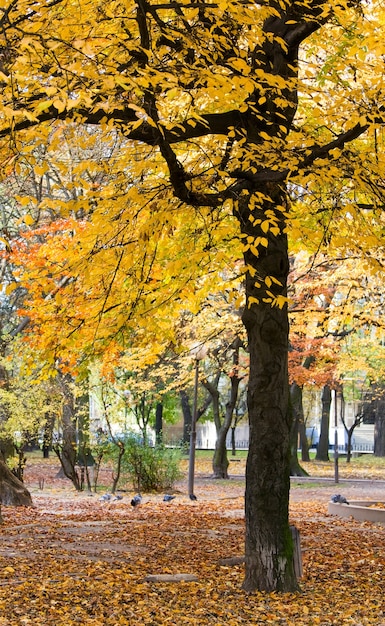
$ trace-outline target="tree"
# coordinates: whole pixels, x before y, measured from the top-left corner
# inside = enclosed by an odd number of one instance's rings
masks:
[[[215,349],[211,349],[210,360],[214,362],[214,374],[210,379],[207,370],[203,377],[202,385],[206,388],[212,399],[212,409],[214,422],[216,429],[216,441],[213,459],[213,477],[218,478],[229,479],[228,470],[229,462],[227,456],[227,435],[232,424],[234,411],[237,403],[240,384],[245,375],[243,366],[240,357],[240,350],[242,346],[242,341],[240,337],[236,337],[231,343],[220,342]],[[226,399],[223,407],[223,395]],[[224,380],[224,373],[229,381]]]
[[[306,436],[306,426],[303,405],[303,388],[293,381],[290,386],[290,397],[293,414],[293,423],[292,427],[293,433],[293,447],[291,465],[291,475],[306,475],[306,472],[300,467],[297,455],[298,439],[298,435],[300,436],[302,452],[302,461],[310,461],[309,448]]]
[[[345,401],[344,392],[341,392],[341,411],[340,415],[344,428],[347,437],[346,446],[346,452],[347,454],[346,459],[347,463],[350,463],[352,454],[352,440],[355,429],[362,423],[363,419],[363,413],[360,411],[354,413],[353,419],[352,423],[348,427],[345,417]]]
[[[250,445],[246,472],[246,573],[243,589],[291,591],[298,589],[293,567],[293,544],[288,523],[290,430],[292,427],[288,408],[288,352],[287,290],[288,262],[287,220],[290,220],[287,186],[300,187],[311,195],[314,182],[322,177],[325,185],[335,177],[345,181],[350,195],[349,206],[336,207],[333,218],[361,212],[357,186],[369,197],[373,223],[379,219],[373,181],[382,180],[382,170],[369,141],[365,151],[353,144],[360,136],[373,137],[375,127],[383,123],[382,48],[383,5],[321,0],[271,1],[255,4],[241,1],[206,4],[133,2],[96,5],[85,1],[74,4],[63,0],[41,2],[26,11],[22,0],[2,10],[1,57],[3,87],[0,105],[3,115],[0,135],[17,146],[34,132],[42,141],[52,119],[65,123],[99,125],[107,134],[112,126],[128,140],[133,158],[129,165],[140,185],[125,185],[126,217],[131,209],[139,218],[146,216],[146,226],[138,247],[140,298],[133,301],[119,273],[125,249],[121,242],[115,250],[114,262],[104,266],[104,275],[95,270],[93,281],[104,286],[104,297],[92,298],[86,290],[91,312],[72,327],[71,340],[78,329],[78,341],[90,320],[107,320],[100,338],[126,330],[136,311],[135,323],[155,309],[161,319],[165,310],[160,305],[183,292],[190,303],[199,294],[189,294],[184,287],[193,260],[195,274],[201,276],[205,261],[218,262],[220,241],[237,234],[243,245],[246,299],[243,317],[250,354],[248,413],[250,422]],[[158,247],[161,232],[171,231],[177,216],[185,216],[185,234],[190,229],[190,239],[182,239],[183,223],[178,220],[179,265],[171,264],[165,236]],[[154,272],[155,258],[163,255],[167,276],[171,278],[157,300],[159,277]],[[75,299],[85,295],[79,270],[64,295]],[[194,243],[201,245],[200,263],[184,249],[181,241],[191,241],[191,232],[198,234]],[[106,229],[106,213],[94,211],[94,224]],[[115,313],[122,312],[111,321],[111,297],[115,298]],[[106,247],[98,247],[99,259],[106,259]],[[77,268],[87,265],[90,247]],[[192,222],[199,222],[204,230],[198,233]],[[147,249],[146,263],[143,263],[142,248]],[[51,330],[63,336],[58,324]],[[126,308],[116,306],[127,297]]]
[[[186,348],[191,347],[186,355],[179,358],[177,369],[181,378],[188,363],[196,352],[200,352],[200,364],[198,371],[201,386],[208,392],[206,398],[198,404],[196,419],[200,419],[210,404],[211,414],[216,430],[216,439],[212,465],[214,478],[228,478],[227,435],[232,424],[240,387],[247,377],[248,360],[244,347],[244,330],[241,323],[240,312],[234,306],[234,302],[226,291],[210,295],[203,303],[196,315],[184,316],[183,323],[180,333],[180,341]],[[238,282],[237,276],[233,276],[234,283]]]
[[[316,460],[323,461],[329,461],[329,431],[330,419],[331,399],[332,395],[330,386],[327,384],[323,387],[322,392],[321,401],[322,405],[321,418],[320,433],[316,456]]]

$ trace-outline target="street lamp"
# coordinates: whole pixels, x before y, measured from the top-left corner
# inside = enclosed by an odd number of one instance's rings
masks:
[[[195,457],[196,445],[196,427],[197,419],[198,397],[199,373],[199,362],[205,357],[206,353],[205,347],[201,345],[191,350],[192,355],[194,356],[195,362],[194,398],[193,407],[193,411],[190,435],[189,463],[188,480],[188,491],[190,499],[195,499],[194,492]]]
[[[336,485],[339,481],[338,460],[338,423],[337,400],[337,390],[334,390],[334,401],[335,425],[335,429],[334,452],[334,463],[335,481]]]

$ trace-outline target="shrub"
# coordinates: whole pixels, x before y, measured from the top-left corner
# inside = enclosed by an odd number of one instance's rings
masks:
[[[173,487],[174,483],[182,477],[180,467],[181,451],[177,448],[168,448],[162,445],[150,446],[142,442],[135,433],[129,433],[124,439],[120,438],[119,441],[124,447],[124,453],[122,457],[121,472],[124,477],[129,477],[132,482],[134,488],[142,492],[167,490]],[[111,446],[110,443],[109,448],[108,456],[113,459],[118,456],[118,446]]]

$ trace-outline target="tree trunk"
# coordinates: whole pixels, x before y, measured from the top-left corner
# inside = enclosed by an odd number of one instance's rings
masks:
[[[81,492],[81,485],[78,473],[76,468],[77,456],[77,441],[76,422],[74,398],[70,385],[71,380],[69,376],[64,376],[59,375],[63,394],[62,421],[62,442],[54,445],[54,450],[58,457],[61,464],[62,471],[67,478],[71,480],[76,490]]]
[[[182,389],[180,392],[181,404],[184,422],[183,433],[183,443],[189,447],[190,441],[190,435],[192,423],[192,413],[188,394],[186,390]],[[210,405],[212,401],[211,395],[208,394],[203,403],[201,407],[198,407],[197,412],[197,422],[207,410]]]
[[[155,425],[155,440],[157,445],[158,445],[162,444],[163,440],[163,404],[159,401],[156,406]]]
[[[304,420],[302,400],[302,388],[295,383],[290,386],[290,404],[293,415],[293,419],[291,437],[291,457],[290,472],[292,476],[301,476],[308,475],[306,471],[301,467],[298,458],[298,439],[301,423],[304,424]]]
[[[43,434],[43,441],[42,446],[43,458],[49,458],[49,452],[52,447],[53,432],[55,421],[55,415],[51,412],[47,410]]]
[[[95,465],[91,451],[90,444],[90,419],[89,396],[88,387],[79,397],[77,397],[74,406],[74,421],[77,438],[77,463],[83,468]]]
[[[301,458],[302,462],[310,462],[310,455],[309,444],[306,432],[306,426],[304,421],[300,419],[299,424],[299,433],[301,452]]]
[[[185,445],[189,445],[192,422],[192,413],[188,394],[185,389],[181,389],[179,393],[181,401],[181,405],[183,417],[183,442]]]
[[[330,418],[331,396],[331,388],[326,384],[323,388],[322,397],[322,405],[321,422],[319,442],[317,447],[316,460],[321,461],[329,461],[329,430]]]
[[[298,417],[294,412],[294,416],[292,419],[292,424],[290,436],[290,476],[307,476],[308,474],[301,466],[299,462],[298,455],[298,446],[299,426]],[[293,411],[293,408],[290,400],[289,402],[290,410]]]
[[[25,487],[22,482],[18,480],[14,474],[12,473],[4,462],[0,460],[0,501],[2,505],[13,506],[33,506],[31,496],[29,492]]]
[[[375,401],[375,409],[374,413],[375,417],[374,426],[374,456],[381,457],[385,457],[385,401],[383,395]]]
[[[220,376],[216,377],[215,390],[213,385],[209,384],[203,383],[211,394],[213,405],[214,419],[217,431],[217,436],[213,461],[213,466],[214,478],[222,478],[229,479],[228,471],[229,463],[227,453],[226,441],[228,432],[230,428],[237,400],[240,381],[238,374],[239,358],[239,353],[241,342],[237,337],[232,344],[233,352],[233,363],[232,374],[230,377],[230,395],[226,404],[225,415],[222,422],[220,418],[219,405],[219,393],[218,388]]]
[[[309,446],[308,441],[306,435],[306,429],[304,413],[303,406],[303,390],[300,386],[293,382],[290,389],[292,406],[294,414],[298,424],[298,430],[300,442],[301,450],[301,459],[306,462],[310,461],[309,450]]]
[[[355,427],[354,425],[348,429],[347,430],[347,452],[346,463],[350,463],[352,455],[352,440],[354,432]]]
[[[13,439],[8,435],[2,435],[0,438],[0,458],[4,463],[9,458],[13,458],[15,451]],[[4,366],[0,364],[0,387],[9,390],[9,378],[8,373]],[[9,414],[9,410],[6,404],[4,405],[0,405],[0,423],[6,423],[10,416]],[[4,345],[1,346],[0,354],[4,357]]]
[[[235,438],[236,425],[232,425],[231,428],[231,450],[232,456],[236,456],[236,436]]]
[[[125,446],[121,441],[117,441],[116,444],[118,447],[118,456],[116,466],[116,470],[113,475],[113,479],[112,483],[111,492],[114,494],[116,491],[121,475],[123,458],[125,451]]]
[[[211,382],[206,379],[202,383],[211,396],[213,408],[213,416],[216,429],[216,440],[214,453],[212,462],[213,472],[213,477],[218,478],[229,479],[228,470],[229,462],[227,456],[226,439],[227,433],[231,424],[231,416],[229,423],[225,416],[222,422],[221,416],[220,403],[220,396],[218,388],[221,375],[219,371],[212,382]]]
[[[294,546],[288,518],[290,479],[290,440],[291,420],[289,412],[288,345],[287,279],[289,267],[287,241],[282,211],[285,204],[285,190],[273,185],[268,185],[260,190],[264,196],[269,195],[262,207],[257,206],[262,201],[258,198],[254,209],[251,202],[239,207],[238,218],[246,241],[264,239],[269,245],[258,245],[258,255],[252,250],[246,249],[244,254],[247,271],[246,278],[246,303],[243,319],[247,332],[250,357],[250,368],[248,394],[248,405],[250,434],[246,473],[245,512],[246,524],[245,559],[245,577],[243,588],[248,591],[293,591],[298,589],[293,560]],[[262,230],[261,225],[270,213],[279,229],[279,233]]]
[[[215,447],[212,464],[213,470],[213,477],[217,479],[229,479],[228,469],[229,463],[227,453],[226,441],[228,429],[225,422],[217,433]]]

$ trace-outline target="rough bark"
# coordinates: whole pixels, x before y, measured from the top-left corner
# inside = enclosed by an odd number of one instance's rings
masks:
[[[317,447],[316,460],[323,461],[329,461],[329,430],[330,418],[331,396],[331,390],[329,386],[325,385],[322,392],[322,406],[321,421],[319,442]]]
[[[15,475],[12,473],[4,462],[0,460],[0,501],[2,505],[13,506],[33,506],[31,495],[21,481],[17,479]]]
[[[245,515],[246,519],[245,562],[245,578],[243,586],[246,591],[262,590],[269,591],[276,590],[295,591],[298,587],[293,564],[293,542],[288,520],[290,477],[290,438],[291,422],[289,406],[288,359],[288,315],[286,303],[281,308],[263,300],[266,296],[264,282],[266,275],[277,280],[268,289],[276,296],[286,296],[287,280],[289,266],[288,261],[287,239],[284,230],[284,219],[280,209],[285,203],[285,190],[278,187],[263,190],[264,196],[268,192],[271,199],[266,201],[261,209],[254,209],[250,220],[250,203],[240,207],[238,215],[243,233],[256,238],[261,235],[259,224],[268,210],[273,212],[280,227],[280,234],[275,236],[268,234],[269,242],[268,248],[261,247],[258,257],[250,251],[245,252],[246,267],[253,269],[246,274],[246,291],[247,299],[243,319],[247,331],[250,360],[250,370],[248,394],[248,405],[250,432],[249,447],[246,470]],[[258,275],[258,282],[252,277]]]

